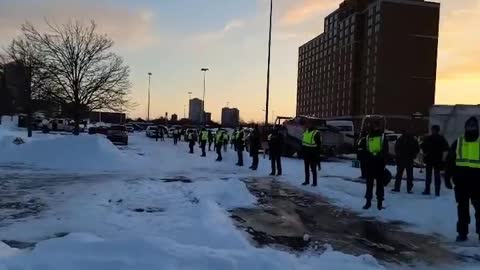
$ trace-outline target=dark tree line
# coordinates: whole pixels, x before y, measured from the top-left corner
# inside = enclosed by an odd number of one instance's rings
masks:
[[[61,25],[54,25],[47,22],[48,30],[42,33],[30,23],[25,23],[21,29],[21,36],[13,40],[9,47],[5,50],[9,60],[14,61],[24,66],[30,80],[26,88],[28,99],[40,99],[49,101],[72,108],[73,116],[75,123],[75,133],[78,134],[82,109],[86,108],[93,110],[105,109],[113,111],[123,111],[131,106],[128,99],[130,87],[129,76],[130,70],[121,57],[112,52],[114,42],[106,35],[98,34],[96,25],[93,21],[87,25],[77,22],[72,22]],[[31,115],[31,110],[27,109],[27,114]]]

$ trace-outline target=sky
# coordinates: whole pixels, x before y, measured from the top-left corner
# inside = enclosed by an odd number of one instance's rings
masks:
[[[88,22],[93,19],[98,25],[100,33],[107,33],[115,42],[114,51],[123,57],[131,69],[132,98],[138,105],[127,114],[131,117],[146,117],[147,109],[148,72],[152,72],[151,85],[151,118],[175,113],[183,118],[184,106],[188,104],[188,92],[193,92],[192,97],[203,97],[203,73],[199,70],[204,67],[211,69],[206,76],[206,93],[205,110],[212,112],[213,120],[219,120],[222,106],[238,107],[243,121],[264,119],[267,58],[269,0],[0,0],[0,46],[5,47],[19,32],[21,24],[28,20],[41,28],[46,20],[60,24],[72,19]],[[480,0],[441,0],[441,13],[436,104],[480,104],[480,15]],[[290,116],[295,115],[298,47],[323,31],[323,18],[337,7],[341,0],[274,0],[274,8],[271,73],[271,116]]]

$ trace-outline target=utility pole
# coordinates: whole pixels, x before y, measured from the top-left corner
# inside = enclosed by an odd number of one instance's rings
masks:
[[[268,52],[268,58],[267,77],[266,100],[265,119],[265,125],[268,125],[268,118],[269,106],[270,86],[270,73],[271,53],[271,48],[272,30],[272,26],[273,6],[273,0],[271,0],[270,3],[270,20],[269,33]]]
[[[206,121],[205,116],[205,101],[206,83],[206,74],[208,70],[209,72],[209,68],[202,68],[201,71],[204,72],[203,87],[204,85],[203,94],[202,104],[201,117],[201,124],[205,124]]]
[[[148,97],[147,114],[147,121],[150,121],[150,91],[151,81],[151,77],[152,73],[150,71],[148,74],[149,78],[148,76]]]

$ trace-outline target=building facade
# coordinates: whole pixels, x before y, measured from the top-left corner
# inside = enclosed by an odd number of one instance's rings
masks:
[[[19,113],[23,113],[26,111],[27,99],[27,94],[26,87],[29,81],[25,67],[23,65],[13,62],[3,65],[0,69],[0,114],[6,114],[11,115]]]
[[[202,107],[202,100],[197,98],[194,98],[189,101],[189,118],[192,122],[193,123],[197,124],[201,122],[202,113],[201,115]]]
[[[231,108],[226,107],[222,108],[221,118],[221,122],[222,126],[227,127],[238,127],[240,118],[239,115],[239,110],[236,108]]]
[[[346,0],[333,12],[325,18],[324,32],[299,48],[297,99],[297,114],[336,119],[361,119],[364,115],[375,114],[384,115],[394,121],[411,119],[413,112],[428,115],[430,107],[434,104],[437,60],[440,4],[421,0]]]

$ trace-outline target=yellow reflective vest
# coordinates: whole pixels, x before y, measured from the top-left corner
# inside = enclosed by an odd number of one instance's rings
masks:
[[[302,145],[306,147],[318,147],[317,143],[315,141],[315,136],[317,135],[318,131],[319,130],[315,130],[309,131],[308,130],[303,133],[303,138]]]
[[[476,168],[480,168],[480,138],[473,142],[467,142],[463,136],[458,139],[457,143],[456,156],[456,166],[463,167]]]
[[[207,141],[208,139],[208,131],[202,131],[200,137],[201,141]]]
[[[367,151],[375,156],[379,154],[382,150],[383,146],[383,136],[377,136],[373,137],[367,136]]]

